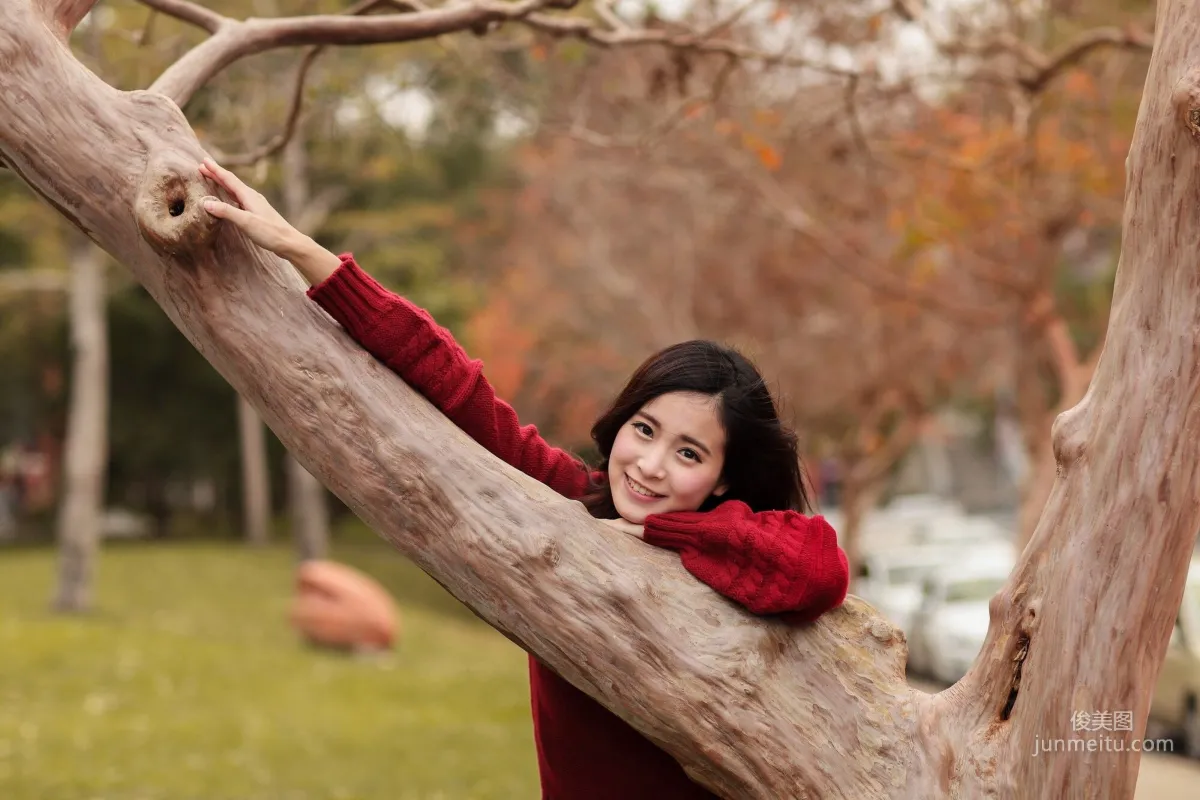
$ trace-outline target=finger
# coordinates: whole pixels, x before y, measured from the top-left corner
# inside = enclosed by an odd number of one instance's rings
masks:
[[[202,207],[210,214],[219,218],[227,219],[241,227],[246,223],[253,219],[253,215],[244,210],[213,197],[206,197],[202,199]]]
[[[252,189],[243,182],[232,172],[222,167],[210,158],[205,158],[203,164],[211,175],[212,179],[229,191],[241,205],[245,206],[254,193]]]

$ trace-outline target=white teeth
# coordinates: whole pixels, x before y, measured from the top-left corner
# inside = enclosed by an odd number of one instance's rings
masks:
[[[632,491],[640,495],[648,497],[658,497],[662,496],[652,492],[626,475],[626,482]]]

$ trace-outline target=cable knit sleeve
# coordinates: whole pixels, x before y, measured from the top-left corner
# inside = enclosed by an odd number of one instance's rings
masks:
[[[470,359],[448,330],[439,326],[427,311],[383,287],[359,267],[350,253],[341,255],[342,264],[328,279],[310,288],[307,295],[335,319],[351,337],[437,407],[446,416],[473,439],[502,460],[572,499],[585,493],[589,477],[583,462],[567,452],[549,445],[532,425],[521,426],[511,405],[498,398],[483,374],[482,362]]]
[[[643,535],[647,543],[679,551],[683,565],[698,579],[755,614],[786,614],[791,621],[811,621],[844,601],[850,582],[846,555],[838,545],[835,531],[822,516],[808,516],[792,511],[752,512],[744,502],[729,500],[708,512],[677,512],[647,517]]]

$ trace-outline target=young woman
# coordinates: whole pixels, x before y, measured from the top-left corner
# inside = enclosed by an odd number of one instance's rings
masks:
[[[481,368],[427,312],[379,285],[347,255],[336,256],[293,228],[262,197],[229,172],[206,159],[199,173],[228,190],[241,208],[209,197],[204,203],[208,212],[237,226],[251,241],[291,262],[311,284],[308,295],[338,321],[353,338],[437,406],[452,421],[495,455],[564,495],[581,500],[594,516],[648,543],[679,552],[683,564],[695,577],[751,612],[809,621],[844,602],[849,580],[846,557],[825,519],[800,513],[808,507],[794,436],[780,420],[768,387],[753,365],[736,351],[707,341],[684,342],[652,356],[635,372],[610,409],[594,424],[592,435],[603,460],[593,472],[568,453],[547,444],[532,425],[521,426],[511,406],[496,397]],[[675,760],[611,712],[531,657],[530,676],[534,732],[545,800],[678,800],[716,797],[689,779]]]

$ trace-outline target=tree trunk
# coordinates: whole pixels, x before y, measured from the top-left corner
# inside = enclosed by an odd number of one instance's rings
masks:
[[[293,538],[301,561],[325,558],[329,550],[329,515],[324,486],[294,458],[289,454],[287,458],[288,494]],[[312,199],[308,176],[307,146],[302,125],[284,147],[282,157],[282,186],[284,213],[295,225],[299,219],[304,221],[302,231],[311,236],[329,215]]]
[[[1156,44],[1131,154],[1122,253],[1106,350],[1088,395],[1053,428],[1059,478],[1010,582],[992,602],[992,624],[977,663],[955,687],[933,697],[904,684],[904,638],[857,598],[808,627],[749,617],[689,576],[676,555],[609,531],[581,508],[485,453],[401,381],[366,355],[305,297],[300,278],[197,207],[209,187],[195,173],[202,151],[178,107],[158,95],[114,90],[81,67],[63,44],[81,3],[7,0],[0,7],[0,155],[33,189],[130,269],[195,345],[260,412],[291,452],[380,534],[498,629],[679,758],[691,775],[723,796],[741,798],[1132,797],[1141,754],[1130,742],[1143,736],[1151,688],[1161,665],[1200,521],[1200,440],[1190,434],[1200,419],[1200,278],[1190,244],[1200,237],[1194,199],[1200,195],[1200,77],[1186,65],[1200,46],[1200,5],[1168,0],[1159,5]],[[1096,735],[1072,732],[1073,711],[1128,712],[1130,730]],[[1089,738],[1100,746],[1033,756],[1035,742]],[[177,64],[173,82],[182,84],[195,60]]]
[[[839,542],[846,554],[851,575],[854,575],[861,559],[861,528],[867,514],[875,507],[882,489],[882,481],[878,479],[870,480],[857,479],[852,477],[853,470],[848,470],[842,489],[842,503],[843,515],[839,537]]]
[[[270,482],[265,429],[256,409],[239,394],[238,401],[238,412],[242,477],[243,520],[245,537],[250,544],[260,546],[269,543],[271,510],[270,497]]]
[[[94,565],[101,534],[108,447],[109,370],[105,278],[107,255],[81,236],[72,251],[69,293],[69,314],[72,372],[63,466],[63,482],[57,534],[59,554],[58,576],[52,607],[62,612],[82,612],[91,608]]]
[[[324,486],[293,457],[289,455],[285,458],[288,481],[288,488],[291,523],[299,560],[303,561],[326,558],[329,550],[329,518]]]

